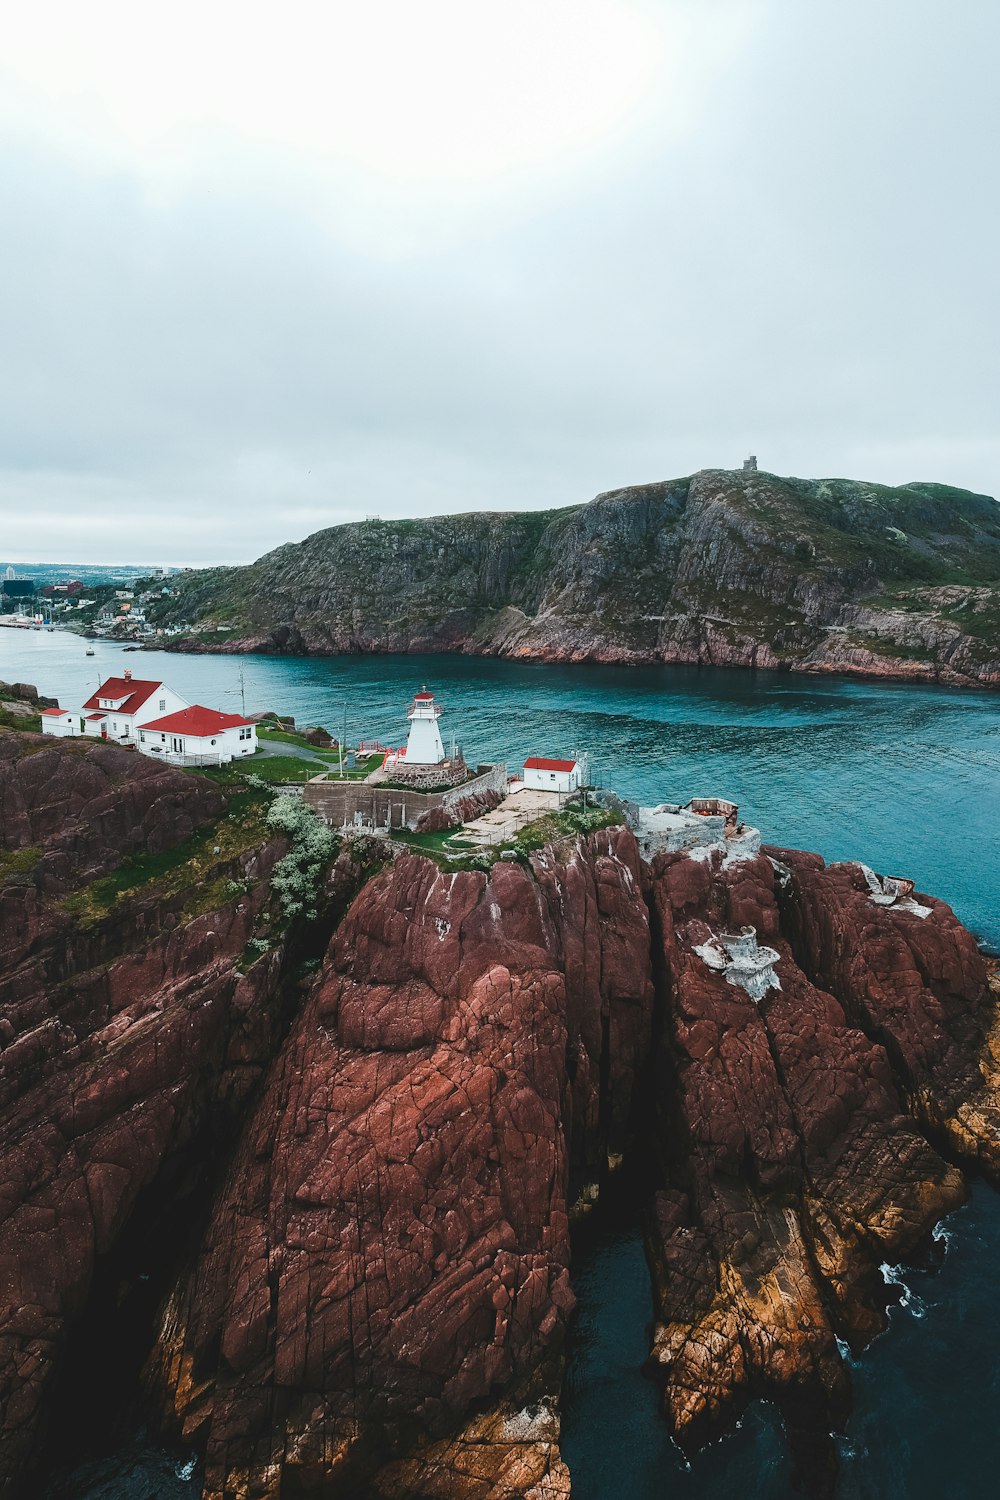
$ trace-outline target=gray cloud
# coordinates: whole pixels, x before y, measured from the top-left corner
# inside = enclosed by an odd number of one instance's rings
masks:
[[[565,505],[618,485],[736,463],[751,449],[776,472],[849,475],[897,482],[926,477],[997,493],[998,314],[994,264],[997,212],[991,165],[999,114],[993,69],[1000,38],[1000,12],[991,0],[774,3],[718,6],[719,25],[747,22],[732,56],[694,89],[679,130],[666,93],[626,129],[559,167],[491,186],[393,190],[323,161],[206,127],[189,169],[158,190],[127,157],[98,158],[42,131],[15,134],[16,111],[0,138],[4,231],[0,240],[0,494],[6,551],[17,557],[191,562],[244,561],[281,542],[357,516]]]

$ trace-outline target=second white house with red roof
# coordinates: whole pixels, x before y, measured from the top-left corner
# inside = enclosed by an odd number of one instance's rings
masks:
[[[156,718],[186,708],[186,701],[161,681],[135,679],[127,668],[121,676],[110,678],[103,682],[83,706],[84,734],[105,739],[121,744],[138,744],[138,728]]]
[[[199,705],[191,705],[144,724],[138,731],[138,748],[142,753],[174,763],[201,764],[222,764],[246,756],[252,756],[258,748],[256,724],[238,715],[225,713]]]
[[[583,772],[580,762],[575,759],[552,758],[533,756],[526,759],[523,770],[523,781],[526,788],[567,793],[577,790],[582,784]]]

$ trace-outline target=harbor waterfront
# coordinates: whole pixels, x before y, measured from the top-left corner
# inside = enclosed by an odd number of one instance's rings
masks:
[[[424,681],[432,687],[469,762],[589,752],[594,778],[643,804],[700,795],[729,796],[770,841],[819,851],[829,859],[858,858],[946,899],[986,946],[1000,952],[1000,876],[994,854],[1000,829],[1000,700],[990,693],[723,670],[556,667],[457,657],[282,658],[130,654],[101,641],[90,659],[80,638],[64,633],[10,632],[0,643],[0,678],[32,682],[67,708],[83,703],[99,679],[132,666],[137,675],[161,677],[187,699],[239,710],[242,672],[247,711],[270,709],[339,732],[346,711],[349,738],[374,737],[398,746],[406,735],[405,706]],[[852,1369],[858,1403],[843,1446],[843,1496],[922,1500],[945,1493],[982,1495],[1000,1455],[993,1413],[998,1392],[993,1351],[1000,1333],[993,1270],[1000,1233],[1000,1199],[982,1186],[942,1232],[948,1247],[941,1275],[885,1269],[907,1286],[889,1329]],[[639,1370],[648,1348],[649,1288],[638,1225],[603,1236],[599,1224],[580,1245],[573,1272],[580,1308],[570,1356],[562,1443],[578,1500],[601,1500],[612,1495],[705,1497],[740,1492],[771,1500],[788,1494],[788,1467],[769,1408],[753,1407],[737,1434],[686,1464],[653,1418],[658,1393]],[[59,1491],[63,1496],[129,1500],[156,1493],[198,1494],[179,1457],[168,1488],[153,1489],[151,1458],[140,1454],[107,1482],[97,1475]]]

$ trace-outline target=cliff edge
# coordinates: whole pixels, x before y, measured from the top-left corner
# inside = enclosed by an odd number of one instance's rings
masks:
[[[563,1347],[573,1308],[571,1222],[600,1208],[609,1182],[636,1161],[654,1296],[650,1365],[677,1441],[694,1447],[724,1430],[755,1396],[776,1402],[801,1479],[814,1496],[833,1493],[834,1441],[851,1404],[845,1345],[858,1351],[886,1322],[881,1264],[919,1255],[932,1227],[966,1196],[963,1163],[1000,1180],[1000,1028],[985,960],[948,907],[863,868],[741,839],[643,859],[624,825],[561,838],[523,858],[455,872],[405,850],[381,869],[365,843],[331,845],[322,887],[295,921],[276,906],[272,873],[290,850],[254,787],[237,793],[106,746],[0,733],[0,1127],[0,1474],[7,1494],[35,1494],[48,1431],[83,1394],[103,1421],[116,1400],[85,1331],[98,1329],[115,1367],[133,1358],[131,1409],[202,1454],[204,1500],[274,1500],[298,1494],[475,1500],[566,1500],[572,1480],[558,1449]],[[147,1319],[134,1316],[134,1289],[153,1276]]]
[[[759,472],[703,471],[687,479],[637,486],[601,495],[588,504],[552,512],[455,515],[422,520],[376,521],[339,526],[277,549],[249,567],[198,571],[177,579],[175,593],[152,610],[153,623],[186,627],[174,649],[311,653],[455,651],[535,660],[711,664],[858,674],[950,683],[1000,684],[1000,509],[994,499],[932,483],[891,487],[845,480],[798,480]]]

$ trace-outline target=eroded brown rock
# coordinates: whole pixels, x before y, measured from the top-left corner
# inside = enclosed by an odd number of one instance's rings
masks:
[[[657,1200],[649,1239],[660,1313],[651,1360],[664,1381],[665,1410],[682,1440],[698,1442],[725,1422],[750,1394],[767,1394],[781,1402],[793,1447],[822,1475],[822,1435],[846,1416],[848,1389],[836,1336],[859,1347],[884,1324],[878,1262],[907,1257],[938,1218],[963,1201],[962,1175],[935,1152],[903,1107],[921,1096],[955,1103],[978,1093],[985,973],[974,945],[947,908],[935,902],[925,917],[874,905],[858,867],[826,869],[818,858],[771,850],[779,869],[764,855],[729,866],[676,855],[653,864],[653,893],[665,978],[666,1014],[658,1064],[666,1107],[659,1120],[669,1187]],[[778,954],[775,986],[758,1003],[696,952],[714,935],[748,925]],[[913,1058],[904,1074],[891,1058]]]
[[[166,897],[151,890],[83,929],[66,902],[88,882],[118,865],[125,854],[173,849],[224,808],[218,788],[112,747],[47,742],[36,736],[0,735],[0,1140],[0,1490],[12,1494],[31,1482],[51,1379],[72,1324],[86,1305],[96,1260],[113,1246],[143,1190],[153,1182],[165,1161],[195,1139],[221,1108],[235,1111],[271,1055],[278,1018],[274,1000],[280,955],[277,951],[243,974],[238,963],[267,890],[267,875],[282,845],[246,850],[228,869],[251,889],[189,916],[190,890]]]
[[[485,873],[444,874],[426,859],[405,856],[366,888],[333,941],[319,985],[288,1042],[237,1156],[199,1263],[171,1300],[154,1375],[185,1435],[207,1448],[205,1496],[278,1495],[283,1472],[296,1471],[298,1485],[350,1489],[419,1437],[444,1440],[428,1463],[469,1475],[468,1495],[558,1494],[565,1478],[551,1450],[503,1434],[505,1416],[487,1444],[482,1430],[455,1436],[470,1405],[548,1365],[557,1355],[573,1301],[568,1272],[569,1126],[584,1175],[605,1170],[607,1144],[621,1135],[635,1089],[635,1060],[647,1050],[651,1008],[648,929],[634,840],[619,829],[539,856],[532,871],[501,862]],[[477,1491],[470,1476],[488,1446],[489,1486]],[[621,1068],[605,1052],[611,1034],[621,1037]],[[403,1469],[383,1492],[405,1493]]]
[[[0,1126],[6,1146],[0,1178],[0,1473],[13,1493],[31,1472],[50,1374],[88,1295],[91,1275],[166,1162],[226,1118],[242,1122],[195,1260],[175,1277],[147,1367],[147,1387],[166,1424],[205,1453],[205,1500],[276,1500],[291,1493],[470,1500],[566,1500],[570,1479],[558,1452],[561,1346],[571,1309],[569,1218],[593,1202],[622,1157],[642,1145],[655,1173],[647,1236],[657,1312],[650,1366],[662,1383],[664,1411],[681,1441],[693,1444],[722,1429],[755,1394],[780,1403],[792,1448],[817,1495],[833,1483],[829,1432],[844,1420],[851,1394],[837,1339],[859,1349],[885,1322],[880,1262],[916,1254],[930,1227],[964,1197],[963,1175],[935,1147],[998,1173],[1000,1028],[981,956],[948,908],[928,898],[877,905],[863,870],[780,849],[738,860],[674,854],[644,867],[628,830],[608,829],[481,872],[445,873],[429,860],[404,853],[361,890],[340,927],[328,916],[326,959],[279,1050],[279,946],[241,972],[278,847],[248,846],[226,864],[241,893],[154,889],[99,920],[78,921],[71,898],[131,852],[170,849],[223,810],[218,789],[106,747],[49,746],[36,737],[0,737],[0,953]],[[711,959],[715,938],[747,928],[774,951],[774,984],[755,999]],[[330,878],[341,893],[359,878],[346,846]]]

